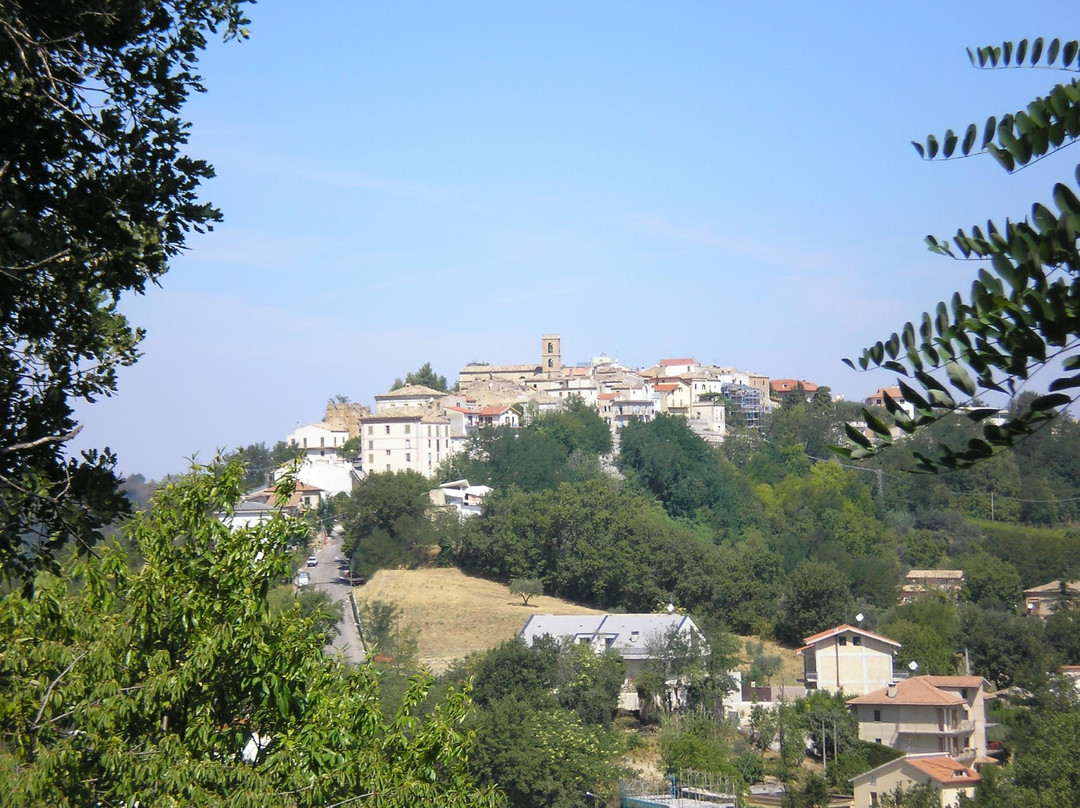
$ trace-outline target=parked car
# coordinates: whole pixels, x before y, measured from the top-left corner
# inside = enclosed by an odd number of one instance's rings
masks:
[[[317,566],[318,562],[317,556],[313,555],[307,558],[306,565],[309,567],[313,567]]]
[[[302,571],[297,574],[297,586],[301,587],[306,586],[310,584],[310,575],[306,571]]]

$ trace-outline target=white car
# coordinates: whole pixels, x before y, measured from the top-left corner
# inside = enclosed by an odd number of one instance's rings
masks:
[[[309,567],[313,567],[317,566],[318,562],[317,556],[313,555],[307,558],[306,565]]]

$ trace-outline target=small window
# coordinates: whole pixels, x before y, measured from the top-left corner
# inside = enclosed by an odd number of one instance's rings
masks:
[[[374,459],[373,461],[374,455],[369,453],[368,462],[369,465],[373,465]]]
[[[549,368],[553,368],[553,359],[549,358],[548,361],[548,366]]]
[[[385,434],[390,434],[391,430],[391,427],[388,423],[385,427]]]
[[[373,446],[374,442],[373,440],[369,440],[368,445],[369,443],[369,450],[373,450]]]
[[[876,722],[880,722],[881,720],[881,710],[879,709],[875,709],[874,712],[874,721]]]
[[[324,436],[320,436],[320,447],[325,447],[325,438]]]
[[[962,698],[967,699],[968,697],[968,689],[966,688],[962,688],[961,690],[961,694]]]
[[[386,456],[390,456],[391,454],[391,450],[389,449],[387,449],[385,450]]]
[[[846,646],[847,644],[847,638],[842,636],[838,638],[838,645],[842,646]]]
[[[406,434],[410,434],[411,432],[411,425],[407,423],[404,427],[404,433]]]
[[[859,636],[852,636],[852,646],[861,646],[862,642],[862,638]]]
[[[307,448],[307,437],[303,438],[303,447],[306,448]]]
[[[391,470],[391,464],[386,464],[385,470],[388,472],[392,471]]]
[[[406,462],[411,462],[411,453],[406,453],[405,458]]]
[[[405,448],[411,448],[411,441],[410,439],[406,439],[405,444]]]
[[[369,425],[367,428],[368,436],[373,435],[373,426]]]

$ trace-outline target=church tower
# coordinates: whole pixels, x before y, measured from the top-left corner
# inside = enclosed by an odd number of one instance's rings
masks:
[[[561,352],[561,342],[559,334],[548,334],[542,336],[541,345],[541,364],[542,372],[549,373],[557,372],[562,369]]]

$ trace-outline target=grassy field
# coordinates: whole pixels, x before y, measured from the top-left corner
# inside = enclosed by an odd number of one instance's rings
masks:
[[[546,596],[533,597],[528,607],[523,606],[520,597],[510,595],[506,585],[468,576],[451,567],[415,570],[381,570],[365,585],[354,590],[358,601],[379,600],[392,601],[401,607],[404,624],[417,632],[419,661],[440,674],[455,660],[460,659],[472,652],[485,650],[517,635],[531,614],[602,614],[602,611]],[[802,661],[792,651],[765,640],[765,654],[780,654],[784,664],[783,672],[772,679],[774,684],[780,684],[782,678],[791,685],[802,672]],[[740,651],[746,664],[745,640],[750,638],[740,638]]]
[[[434,568],[417,570],[381,570],[365,585],[355,590],[357,601],[382,600],[397,603],[402,610],[403,623],[417,631],[419,661],[428,666],[436,673],[442,672],[455,660],[475,651],[485,650],[517,635],[531,614],[600,614],[604,612],[546,596],[533,597],[528,607],[523,606],[520,596],[511,596],[506,585],[464,575],[455,568]]]

